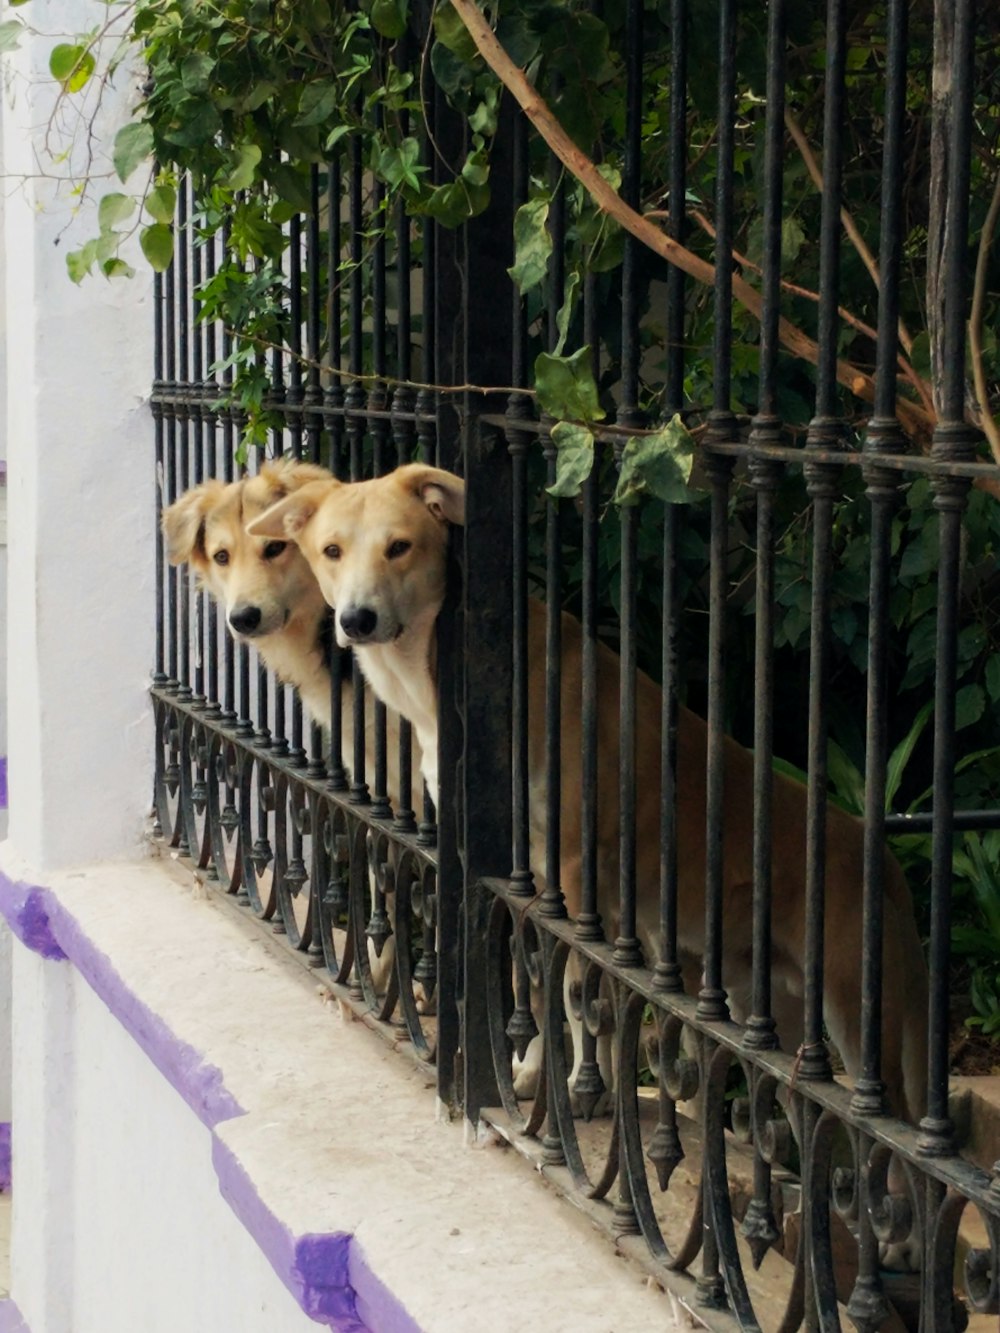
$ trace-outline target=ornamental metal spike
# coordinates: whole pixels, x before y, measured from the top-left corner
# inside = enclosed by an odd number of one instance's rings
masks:
[[[675,1168],[683,1160],[685,1155],[676,1125],[660,1121],[655,1128],[646,1154],[648,1159],[655,1167],[659,1187],[662,1193],[666,1191]]]
[[[251,854],[251,859],[258,874],[263,874],[273,857],[271,846],[266,837],[261,837],[254,842]]]
[[[171,797],[175,797],[180,783],[180,770],[179,766],[176,762],[172,762],[165,768],[164,779],[165,785]]]
[[[866,1277],[859,1275],[856,1281],[846,1308],[847,1315],[859,1333],[877,1333],[891,1312],[892,1308],[881,1289],[880,1283],[876,1277]]]
[[[231,839],[240,822],[239,814],[235,806],[232,802],[227,802],[220,815],[220,823],[226,833],[227,838]]]
[[[324,902],[335,922],[346,912],[348,904],[348,896],[344,876],[337,876],[328,882],[324,898]]]
[[[413,976],[414,982],[422,985],[425,1002],[429,1002],[433,997],[437,980],[437,960],[436,953],[432,950],[425,950],[414,967]]]
[[[386,941],[391,937],[393,932],[384,908],[377,906],[373,910],[365,932],[368,937],[372,942],[375,950],[376,957],[381,958]]]
[[[585,1059],[581,1063],[572,1091],[585,1121],[590,1122],[600,1098],[606,1092],[606,1086],[596,1060]]]
[[[285,871],[284,880],[286,886],[293,897],[297,897],[308,877],[302,858],[297,857],[291,860]]]
[[[538,1035],[538,1029],[529,1006],[516,1005],[506,1028],[506,1034],[512,1042],[518,1059],[523,1060],[531,1040]]]
[[[755,1270],[759,1269],[768,1251],[781,1237],[769,1198],[754,1197],[749,1204],[741,1228],[742,1235],[746,1240],[751,1253]]]
[[[199,778],[192,787],[192,803],[199,817],[203,814],[207,804],[207,786],[203,779]]]

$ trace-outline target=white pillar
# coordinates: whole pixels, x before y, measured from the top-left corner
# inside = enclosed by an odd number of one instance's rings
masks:
[[[36,172],[68,173],[48,158],[43,144],[57,89],[48,72],[49,52],[57,42],[97,26],[109,11],[96,0],[47,0],[46,6],[6,11],[43,24],[45,36],[26,33],[20,49],[6,59],[3,135],[6,364],[6,453],[8,465],[8,669],[9,841],[16,854],[38,869],[131,854],[138,850],[151,793],[151,712],[146,692],[154,646],[154,488],[151,421],[147,401],[152,378],[152,277],[140,255],[131,281],[92,276],[76,287],[66,273],[65,255],[97,233],[96,204],[102,191],[123,188],[113,180],[95,182],[82,202]],[[136,97],[136,81],[122,68],[101,96],[92,174],[108,171],[112,137]],[[73,152],[78,164],[90,146],[82,119],[77,124]]]

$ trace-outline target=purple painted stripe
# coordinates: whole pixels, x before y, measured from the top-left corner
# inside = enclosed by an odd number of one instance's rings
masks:
[[[94,944],[75,917],[50,890],[13,881],[0,868],[0,912],[22,943],[48,960],[69,960],[212,1134],[212,1155],[221,1193],[307,1316],[342,1333],[420,1333],[420,1328],[370,1268],[359,1245],[348,1231],[295,1237],[267,1205],[236,1157],[214,1132],[217,1125],[246,1113],[224,1085],[222,1071],[174,1034],[167,1024],[135,995],[107,957]],[[0,1333],[28,1333],[21,1324],[5,1325],[0,1312]]]
[[[0,1122],[0,1192],[9,1191],[12,1183],[11,1128],[10,1122]]]
[[[8,809],[8,764],[7,755],[0,756],[0,809]]]
[[[77,921],[50,891],[13,882],[0,870],[0,911],[20,940],[47,959],[58,960],[68,958],[155,1065],[209,1129],[222,1121],[244,1114],[242,1108],[224,1086],[221,1070],[205,1061],[198,1051],[178,1039],[162,1019],[136,997],[106,955],[96,948]]]
[[[0,1333],[31,1333],[14,1301],[8,1298],[0,1300]]]
[[[308,1235],[296,1239],[263,1203],[254,1184],[231,1149],[214,1135],[212,1155],[221,1193],[242,1223],[268,1256],[278,1276],[310,1317],[327,1324],[339,1333],[369,1333],[369,1327],[358,1318],[354,1292],[348,1278],[351,1238],[348,1233]],[[382,1333],[382,1325],[374,1325],[378,1333]]]
[[[60,947],[51,930],[46,901],[49,895],[47,890],[12,880],[0,870],[0,912],[7,921],[15,936],[32,951],[40,954],[43,958],[56,961],[65,959],[66,955]]]

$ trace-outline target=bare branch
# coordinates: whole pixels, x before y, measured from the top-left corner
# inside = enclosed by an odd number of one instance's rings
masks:
[[[980,235],[969,324],[969,337],[973,375],[981,425],[989,443],[994,460],[1000,464],[1000,429],[989,407],[989,397],[982,357],[982,325],[986,294],[988,258],[1000,210],[1000,170],[995,179],[990,206]]]
[[[786,107],[785,116],[786,127],[797,146],[809,173],[819,192],[823,193],[823,181],[821,167],[804,133],[792,113]],[[841,221],[847,235],[869,273],[876,288],[879,289],[881,280],[876,259],[865,242],[846,207],[842,207],[840,213]],[[901,318],[898,322],[899,339],[907,356],[911,355],[913,338]]]
[[[484,60],[511,92],[550,148],[587,190],[598,206],[646,246],[699,282],[712,286],[715,276],[714,266],[682,246],[629,206],[601,175],[593,161],[576,147],[545,102],[506,53],[473,0],[451,0]],[[815,365],[818,361],[818,345],[784,317],[779,322],[779,341],[793,354]],[[837,361],[837,380],[858,397],[871,402],[874,397],[874,379],[847,361]],[[928,436],[932,422],[924,407],[899,399],[897,412],[906,429],[922,437]],[[733,274],[732,285],[734,298],[759,319],[762,312],[762,295],[744,279]]]

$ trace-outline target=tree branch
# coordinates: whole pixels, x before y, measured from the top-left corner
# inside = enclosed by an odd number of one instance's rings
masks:
[[[899,353],[896,359],[902,375],[910,383],[929,413],[934,412],[929,387],[903,354]],[[877,331],[843,306],[838,306],[838,313],[844,322],[876,343],[878,338]],[[779,285],[790,293],[818,303],[820,298],[818,293],[782,278]],[[699,209],[688,209],[689,213],[710,237],[715,238],[716,230],[710,221]],[[744,267],[761,274],[761,268],[739,252],[733,249],[733,258]],[[646,212],[645,217],[666,216],[658,213]]]
[[[981,427],[986,435],[994,460],[1000,464],[1000,430],[989,406],[989,397],[983,364],[981,339],[983,314],[986,294],[988,258],[1000,210],[1000,170],[995,179],[990,206],[982,229],[978,251],[969,324],[969,337],[973,374]]]
[[[810,175],[821,195],[824,189],[821,167],[804,133],[792,113],[785,109],[785,124],[799,151]],[[840,214],[842,224],[848,237],[869,273],[876,288],[880,288],[881,281],[877,261],[864,240],[846,207],[842,207]],[[911,355],[913,339],[902,319],[898,323],[899,340],[907,356]]]
[[[711,286],[715,278],[715,267],[685,248],[629,206],[602,176],[593,161],[574,144],[545,102],[506,53],[473,0],[452,0],[453,6],[487,64],[510,91],[553,152],[589,192],[596,204],[642,243],[699,282]],[[779,322],[779,341],[789,352],[815,365],[818,361],[818,345],[784,317]],[[874,380],[859,368],[843,360],[837,360],[837,380],[858,397],[871,402],[874,397]],[[926,438],[933,423],[923,407],[899,399],[896,413],[909,431]],[[762,312],[762,295],[744,279],[734,274],[732,278],[733,297],[759,320]]]

